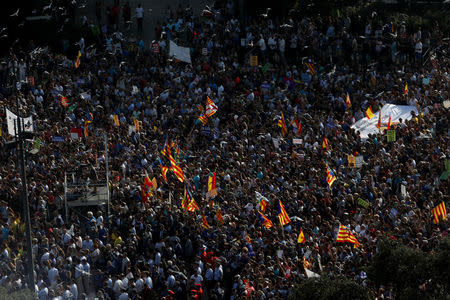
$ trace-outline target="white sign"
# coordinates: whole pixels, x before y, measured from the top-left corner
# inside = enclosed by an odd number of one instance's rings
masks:
[[[293,139],[293,144],[302,144],[302,139]]]
[[[17,120],[18,118],[16,115],[7,109],[6,110],[6,115],[7,121],[8,133],[12,136],[14,136],[18,134]],[[23,130],[29,132],[33,132],[33,123],[32,116],[25,118],[20,118],[23,125]]]
[[[397,123],[401,117],[403,122],[412,118],[411,111],[414,111],[417,116],[418,112],[416,106],[408,106],[389,104],[387,104],[382,107],[381,112],[381,123],[387,125],[389,117],[390,115],[392,123]],[[379,112],[374,112],[374,117],[369,120],[366,116],[351,126],[352,129],[355,129],[355,131],[359,131],[362,139],[367,139],[369,134],[376,134],[380,131],[376,126],[378,122],[378,117]]]
[[[279,143],[278,139],[274,138],[273,139],[273,143],[275,148],[278,149],[279,147]]]
[[[170,41],[170,43],[169,56],[184,62],[191,64],[190,49],[186,47],[182,47],[177,45],[172,41]]]
[[[356,156],[355,159],[355,167],[357,168],[361,168],[363,163],[364,163],[364,161],[363,156]]]

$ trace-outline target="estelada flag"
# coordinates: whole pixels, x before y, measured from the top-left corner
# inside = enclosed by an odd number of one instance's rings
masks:
[[[443,220],[446,220],[447,218],[447,214],[445,204],[446,203],[442,202],[434,208],[432,209],[433,221],[436,224],[438,224],[440,220],[440,216]]]
[[[305,243],[306,240],[302,229],[301,228],[299,234],[298,239],[298,243],[303,243],[301,244]]]
[[[207,96],[206,107],[206,111],[205,113],[207,117],[210,117],[216,113],[218,109],[217,105]]]
[[[408,84],[407,83],[405,85],[404,92],[405,96],[408,92]]]
[[[79,50],[78,53],[77,58],[75,64],[75,68],[78,68],[80,64],[80,61],[81,53]]]
[[[223,226],[224,222],[223,217],[221,211],[219,207],[216,212],[216,218]]]
[[[184,182],[184,176],[183,172],[181,168],[176,162],[174,158],[173,158],[171,154],[169,154],[169,159],[171,164],[172,170],[180,182]]]
[[[346,107],[349,108],[351,107],[350,97],[349,96],[348,91],[346,94]]]
[[[366,116],[369,120],[370,119],[374,117],[374,114],[371,107],[369,105],[369,108],[367,108],[366,112]]]
[[[202,217],[202,227],[206,228],[204,229],[209,229],[210,227],[210,226],[207,221],[205,216],[202,214],[201,219]]]
[[[277,208],[278,213],[278,217],[281,225],[283,226],[291,222],[291,221],[288,215],[285,210],[283,205],[281,202],[281,200],[279,200],[278,203],[278,210]]]
[[[327,173],[326,180],[330,188],[332,184],[333,184],[336,179],[336,177],[333,172],[331,168],[326,163]]]
[[[391,117],[389,114],[389,118],[387,126],[387,131],[388,129],[389,131],[392,124]]]
[[[287,128],[284,117],[283,113],[282,113],[280,118],[277,124],[281,129],[283,135],[286,135],[287,133]]]
[[[68,107],[67,97],[64,96],[60,96],[60,101],[62,106],[67,107]]]
[[[262,225],[268,229],[272,227],[273,225],[272,221],[265,216],[259,211],[258,212],[258,216],[257,214],[258,219],[262,224]]]

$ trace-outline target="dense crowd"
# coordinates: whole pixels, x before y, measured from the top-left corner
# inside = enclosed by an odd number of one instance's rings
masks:
[[[9,145],[13,138],[7,134],[5,109],[17,112],[17,97],[21,116],[33,115],[35,138],[41,141],[39,151],[30,153],[35,143],[27,147],[26,166],[31,218],[37,294],[40,299],[83,299],[94,296],[100,299],[186,299],[186,294],[198,299],[285,299],[294,284],[306,278],[305,270],[333,277],[344,275],[373,290],[379,299],[395,297],[392,287],[374,286],[364,271],[377,249],[377,242],[385,236],[427,252],[449,233],[446,221],[432,223],[431,208],[448,199],[448,180],[441,177],[450,154],[448,146],[448,111],[442,103],[449,99],[450,82],[449,58],[438,53],[426,61],[422,54],[435,48],[450,50],[437,23],[431,28],[407,28],[376,15],[371,19],[313,16],[275,19],[270,16],[251,19],[244,25],[234,16],[235,9],[229,1],[224,7],[216,7],[204,17],[194,16],[189,9],[179,9],[155,28],[156,40],[149,44],[132,35],[113,32],[114,24],[94,31],[95,22],[86,21],[84,31],[93,33],[78,42],[81,54],[79,68],[74,67],[75,57],[68,57],[31,45],[26,49],[12,51],[0,66],[2,132],[0,182],[1,215],[0,284],[11,291],[26,286],[26,261],[21,202],[21,181],[16,148]],[[66,217],[64,203],[64,173],[74,171],[85,180],[105,180],[105,157],[109,162],[110,213],[104,206],[70,210]],[[385,130],[364,140],[352,127],[370,106],[375,113],[386,103],[417,106],[419,113],[411,119],[393,125],[398,140],[388,143]],[[167,140],[186,178],[182,184],[171,170],[165,181],[160,165],[171,166],[161,151]],[[191,49],[192,65],[181,62],[168,56],[169,40]],[[348,226],[360,243],[359,247],[335,241],[339,224]],[[219,108],[204,125],[198,119],[208,96]],[[187,185],[200,209],[189,213],[181,205]],[[216,175],[217,196],[207,200],[207,179],[214,171]],[[147,198],[141,191],[146,176],[156,178],[157,186]],[[268,230],[258,217],[262,197],[269,203],[263,214],[274,223]],[[277,205],[280,200],[292,222],[284,226],[279,225]],[[365,163],[359,168],[349,167],[346,157],[350,154],[363,157]],[[334,172],[337,180],[329,187],[326,178],[326,163]],[[71,128],[86,128],[87,136],[71,137]],[[284,135],[277,125],[282,113],[289,131]],[[249,67],[249,55],[258,55],[258,67]],[[14,79],[23,82],[18,91],[10,86]],[[300,229],[304,232],[306,243],[297,243]],[[107,135],[108,154],[104,151],[103,134]],[[346,105],[346,93],[351,98],[351,108]],[[61,96],[67,97],[68,106],[62,105]],[[322,148],[324,136],[328,141],[328,147]],[[79,171],[82,165],[88,166],[88,172]],[[55,136],[64,138],[63,142],[53,140]],[[223,223],[218,216],[218,209],[223,214]],[[359,197],[369,204],[362,206]],[[410,90],[404,94],[405,82]]]

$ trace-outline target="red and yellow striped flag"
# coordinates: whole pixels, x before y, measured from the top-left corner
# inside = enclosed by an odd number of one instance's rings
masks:
[[[203,126],[206,125],[207,121],[207,116],[202,113],[198,118],[198,120],[199,120],[201,121]]]
[[[287,133],[287,128],[284,117],[283,113],[282,113],[280,118],[277,124],[281,129],[283,135],[286,135]]]
[[[78,68],[80,64],[80,61],[81,53],[82,52],[78,51],[77,58],[75,64],[75,68]]]
[[[114,122],[115,126],[119,126],[120,124],[119,120],[118,115],[114,114],[113,117]]]
[[[202,219],[202,227],[206,228],[204,229],[209,229],[210,227],[210,226],[207,221],[205,216],[204,215],[203,213],[201,217]]]
[[[183,172],[181,168],[177,163],[171,154],[169,154],[169,158],[171,165],[172,168],[171,168],[175,175],[178,179],[180,182],[184,182],[184,176]]]
[[[141,127],[140,129],[140,123],[138,119],[134,119],[134,124],[136,131],[140,131]]]
[[[434,208],[432,209],[433,221],[436,224],[438,224],[441,218],[444,220],[448,219],[447,218],[447,214],[445,204],[443,200],[441,203]]]
[[[322,149],[327,149],[329,145],[328,141],[325,135],[323,138]]]
[[[387,130],[390,130],[392,123],[391,117],[389,114],[389,118],[387,126]]]
[[[216,113],[218,109],[217,105],[207,96],[206,106],[206,110],[205,113],[207,117],[210,117]]]
[[[312,76],[314,76],[316,72],[315,71],[314,65],[313,63],[309,63],[305,62],[305,64],[310,72]]]
[[[259,211],[258,210],[258,214],[257,216],[259,220],[266,229],[268,229],[272,227],[273,225],[272,221],[265,216]]]
[[[326,172],[327,172],[326,179],[327,182],[328,184],[330,188],[332,184],[333,184],[336,179],[336,177],[333,172],[331,168],[330,168],[327,163],[326,166],[327,169]]]
[[[301,244],[305,243],[306,240],[302,229],[301,228],[299,234],[298,239],[298,243],[303,243]]]
[[[216,212],[216,219],[223,225],[224,223],[223,216],[219,207]]]
[[[406,82],[404,90],[404,94],[405,96],[408,92],[408,85]]]
[[[262,198],[260,200],[260,208],[263,213],[266,209],[268,205],[268,201],[267,201]]]
[[[366,116],[369,120],[370,119],[374,117],[374,114],[371,107],[369,106],[366,111]]]
[[[339,229],[336,240],[338,242],[347,242],[348,236],[348,231],[347,227],[341,224],[339,228]]]
[[[291,221],[288,215],[285,210],[283,205],[281,202],[281,200],[279,200],[278,203],[278,217],[281,225],[283,226],[291,222]]]
[[[348,92],[346,94],[346,107],[349,108],[351,107],[351,103],[350,98]]]
[[[84,123],[84,136],[87,137],[88,137],[88,124],[91,123],[87,120],[85,120]]]

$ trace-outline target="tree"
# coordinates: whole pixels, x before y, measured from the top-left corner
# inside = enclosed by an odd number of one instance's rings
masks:
[[[353,281],[343,277],[332,279],[326,275],[319,278],[309,278],[293,288],[289,296],[289,300],[308,300],[312,299],[327,300],[345,300],[349,299],[358,300],[367,300],[371,298],[367,289],[361,285]]]
[[[17,300],[32,300],[37,299],[37,296],[33,292],[26,288],[16,291],[9,293],[8,292],[4,287],[0,287],[0,299]]]

